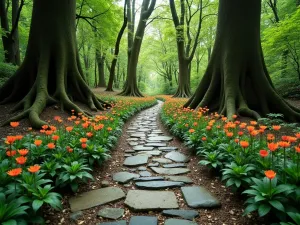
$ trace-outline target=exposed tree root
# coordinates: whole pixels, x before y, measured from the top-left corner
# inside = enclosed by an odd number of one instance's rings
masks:
[[[126,82],[124,89],[121,93],[120,93],[117,95],[123,96],[140,97],[144,97],[142,93],[139,90],[136,84],[135,85],[136,81],[134,83],[134,81],[132,82]]]
[[[191,93],[190,89],[188,85],[182,85],[181,87],[179,86],[176,92],[173,96],[173,98],[187,98],[191,97],[192,94]]]

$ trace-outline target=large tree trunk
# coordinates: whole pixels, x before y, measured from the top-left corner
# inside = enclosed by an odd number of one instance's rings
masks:
[[[84,113],[74,102],[76,100],[86,104],[93,110],[103,109],[103,102],[96,97],[83,79],[84,76],[81,67],[77,48],[75,30],[76,0],[65,1],[55,0],[34,0],[30,32],[27,50],[24,61],[14,76],[7,81],[0,90],[0,98],[1,104],[12,102],[19,102],[13,110],[23,109],[22,112],[8,121],[15,121],[23,118],[28,117],[33,127],[38,128],[47,123],[38,118],[40,114],[47,105],[58,103],[62,109]]]
[[[19,65],[21,64],[20,55],[19,38],[19,31],[17,23],[18,25],[19,15],[17,14],[21,13],[18,11],[20,10],[19,5],[19,0],[12,0],[12,25],[13,23],[15,27],[16,25],[14,32],[13,30],[12,38],[13,46],[13,50],[14,64]]]
[[[300,120],[299,110],[285,102],[276,92],[266,68],[261,47],[260,32],[260,24],[261,0],[253,0],[245,2],[238,0],[219,0],[218,24],[215,45],[206,71],[195,93],[184,106],[194,108],[207,106],[212,110],[216,110],[230,118],[235,114],[252,117],[256,119],[271,112],[284,114],[286,119],[292,121]]]
[[[96,54],[98,70],[98,74],[99,78],[98,87],[106,87],[105,76],[105,54],[100,54],[102,53],[98,50],[96,50]]]
[[[126,11],[127,1],[129,0],[125,0],[124,7],[123,25],[122,26],[118,34],[118,35],[115,46],[114,56],[111,64],[109,80],[106,91],[113,91],[113,85],[115,78],[115,70],[117,63],[120,47],[120,43],[124,32],[126,28],[128,19],[127,20]]]
[[[153,12],[156,1],[157,0],[151,0],[151,4],[149,0],[143,0],[140,19],[139,22],[136,32],[130,55],[130,58],[128,66],[127,79],[125,83],[124,89],[120,94],[120,95],[127,96],[132,96],[143,97],[142,93],[139,90],[137,84],[137,68],[138,60],[142,43],[147,22],[152,12]]]

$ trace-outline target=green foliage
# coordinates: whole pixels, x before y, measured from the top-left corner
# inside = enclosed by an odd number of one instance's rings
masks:
[[[0,87],[17,71],[17,67],[13,65],[5,63],[0,62]]]

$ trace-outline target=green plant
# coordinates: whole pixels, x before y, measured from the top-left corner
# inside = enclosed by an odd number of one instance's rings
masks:
[[[212,151],[214,152],[207,152],[201,153],[201,156],[204,157],[204,160],[201,160],[199,163],[199,164],[207,166],[210,168],[219,169],[223,168],[223,164],[222,162],[224,158],[225,153],[221,153],[217,151]]]
[[[226,168],[222,170],[222,180],[225,181],[226,181],[226,186],[229,187],[230,187],[235,191],[241,187],[245,188],[246,187],[251,183],[251,178],[250,180],[251,174],[251,172],[256,170],[256,168],[252,165],[247,164],[243,165],[237,165],[237,164],[233,162],[229,164],[228,164],[225,166]]]
[[[61,186],[62,187],[69,185],[74,193],[75,192],[78,190],[78,182],[81,181],[86,182],[88,178],[89,179],[93,180],[93,176],[89,173],[86,171],[91,171],[91,169],[86,165],[82,163],[75,161],[76,162],[72,162],[70,166],[68,165],[63,165],[62,168],[63,171],[62,172],[57,180],[57,185]]]
[[[246,202],[247,206],[243,214],[248,214],[253,211],[258,211],[259,216],[262,217],[266,215],[272,211],[275,215],[281,219],[285,218],[286,212],[285,203],[286,205],[288,201],[287,194],[293,189],[291,185],[281,184],[277,186],[277,178],[271,179],[265,177],[262,181],[256,178],[252,178],[254,184],[247,190],[242,193],[250,196]]]

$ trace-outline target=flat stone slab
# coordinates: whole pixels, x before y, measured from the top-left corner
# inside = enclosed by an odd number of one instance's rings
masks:
[[[153,162],[157,162],[163,164],[173,163],[172,162],[172,161],[168,159],[162,158],[156,158],[152,159]]]
[[[134,181],[138,182],[151,181],[155,181],[164,180],[164,177],[156,176],[158,177],[143,177],[135,178]]]
[[[113,180],[119,183],[123,183],[121,184],[127,183],[131,180],[135,178],[141,177],[140,176],[140,175],[134,173],[124,172],[120,172],[113,174]]]
[[[130,157],[134,155],[131,154],[124,154],[124,157]]]
[[[120,188],[116,187],[106,187],[108,188],[103,188],[83,193],[78,196],[70,198],[69,202],[71,209],[72,212],[74,212],[82,210],[91,208],[97,206],[112,202],[119,200],[125,197],[125,193]]]
[[[120,220],[122,221],[110,222],[104,222],[97,224],[100,225],[126,225],[126,223],[127,225],[126,220]]]
[[[104,218],[113,219],[115,220],[123,216],[124,212],[124,209],[120,208],[103,208],[105,209],[101,209],[98,213],[98,216],[100,216]]]
[[[129,142],[129,145],[132,146],[136,146],[140,143],[136,142]]]
[[[143,165],[148,163],[148,158],[150,158],[146,155],[136,155],[138,156],[127,157],[124,162],[123,165],[128,166],[138,166]]]
[[[176,151],[174,151],[167,153],[165,156],[165,158],[170,159],[176,162],[182,163],[184,162],[188,162],[189,160],[187,156],[181,153]]]
[[[198,225],[196,224],[198,223],[194,222],[188,220],[174,219],[173,219],[167,219],[164,224],[165,225]]]
[[[156,191],[134,190],[129,190],[125,201],[125,205],[126,205],[134,211],[149,211],[158,210],[171,209],[175,209],[179,208],[176,197],[174,193],[175,192],[167,191]]]
[[[131,218],[129,222],[129,225],[156,225],[158,224],[158,220],[157,217],[141,216],[135,216],[131,217]]]
[[[159,165],[158,161],[157,163],[150,163],[149,162],[148,167],[158,167]]]
[[[125,140],[129,141],[138,141],[140,139],[138,138],[129,138]]]
[[[172,164],[164,164],[163,167],[166,168],[184,168],[188,166],[184,163],[174,163]]]
[[[165,176],[165,179],[172,181],[174,181],[183,182],[187,184],[191,184],[193,183],[192,179],[186,176]]]
[[[164,168],[154,167],[150,167],[153,171],[159,174],[174,175],[185,174],[190,172],[190,170],[186,168]]]
[[[176,147],[171,146],[167,146],[165,147],[159,147],[158,149],[162,151],[168,152],[171,151],[175,151],[179,149]]]
[[[183,182],[165,181],[150,181],[146,182],[136,182],[135,184],[138,188],[143,189],[156,190],[170,188],[180,187],[184,185],[184,183]]]
[[[161,141],[169,141],[173,140],[173,137],[169,136],[156,136],[155,137],[151,137],[147,138],[150,140]]]
[[[135,153],[135,151],[133,150],[126,150],[123,152],[130,154],[131,153]]]
[[[183,196],[188,206],[192,208],[214,208],[219,207],[221,206],[220,202],[216,199],[216,197],[211,194],[208,190],[203,187],[199,186],[191,186],[189,187],[182,187],[181,190],[183,194]]]
[[[152,175],[150,172],[146,171],[143,171],[139,172],[139,175],[143,177],[151,177]]]
[[[199,215],[198,211],[194,210],[165,210],[161,213],[164,215],[169,216],[175,216],[183,218],[183,219],[192,220],[197,217],[199,216]]]
[[[154,149],[154,147],[146,146],[146,147],[142,145],[137,145],[139,146],[135,146],[134,145],[133,150],[138,151],[150,151]]]
[[[158,156],[162,154],[162,152],[158,150],[154,150],[150,151],[141,151],[137,153],[142,154],[146,154],[154,156]]]
[[[131,133],[130,137],[134,137],[132,138],[137,137],[145,137],[146,136],[145,133]]]
[[[148,143],[144,145],[147,146],[158,147],[162,147],[168,145],[165,143]]]

